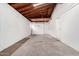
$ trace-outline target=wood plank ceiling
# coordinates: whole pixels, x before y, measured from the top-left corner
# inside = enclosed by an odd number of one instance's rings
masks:
[[[54,3],[46,3],[36,6],[32,6],[37,3],[9,3],[9,5],[10,5],[14,8],[24,16],[30,20],[30,21],[35,22],[48,22],[50,20],[46,19],[48,20],[41,19],[43,20],[36,19],[39,18],[50,18],[56,4]],[[32,20],[35,19],[37,20]]]

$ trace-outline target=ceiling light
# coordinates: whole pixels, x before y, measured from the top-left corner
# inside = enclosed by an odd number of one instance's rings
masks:
[[[45,3],[36,3],[34,4],[33,5],[33,6],[37,6]]]

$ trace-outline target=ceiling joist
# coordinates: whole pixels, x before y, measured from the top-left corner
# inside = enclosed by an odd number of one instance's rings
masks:
[[[35,6],[34,7],[34,3],[10,3],[10,5],[14,8],[24,16],[32,21],[34,21],[34,22],[36,21],[31,19],[34,18],[34,19],[37,18],[50,18],[56,4],[54,3],[49,3],[39,4]],[[40,20],[38,19],[35,20],[39,22]],[[46,22],[46,20],[41,20],[41,21],[45,22],[44,21]],[[47,21],[48,21],[48,20],[47,19]]]

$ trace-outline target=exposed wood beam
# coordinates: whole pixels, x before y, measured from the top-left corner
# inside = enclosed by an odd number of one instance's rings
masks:
[[[29,6],[26,7],[26,6],[22,8],[18,9],[16,9],[20,12],[28,11],[29,10],[33,8],[33,5],[29,5]]]
[[[42,8],[45,8],[51,5],[47,4],[42,4],[44,5],[40,5],[36,7],[35,7],[31,10],[23,12],[21,13],[23,14],[27,14],[31,12],[36,11],[38,8],[38,10]]]
[[[10,5],[14,8],[24,16],[30,20],[32,21],[36,21],[35,20],[31,20],[32,17],[33,19],[36,18],[50,18],[51,15],[53,11],[56,4],[54,3],[45,3],[37,6],[33,6],[34,3],[10,3]],[[43,21],[44,22],[45,21],[46,22],[48,20],[41,20],[41,23]],[[36,20],[37,22],[40,21],[39,19]]]

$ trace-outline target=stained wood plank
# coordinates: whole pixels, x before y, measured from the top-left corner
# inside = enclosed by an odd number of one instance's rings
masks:
[[[35,7],[33,6],[34,3],[10,3],[11,6],[16,9],[19,12],[25,17],[31,20],[30,21],[33,21],[32,18],[50,18],[53,11],[56,5],[56,3],[44,3],[44,4],[36,6]],[[37,21],[40,22],[40,20],[35,19],[34,21],[36,20]],[[41,20],[42,22],[46,22],[47,21]],[[47,20],[48,21],[48,20]]]

